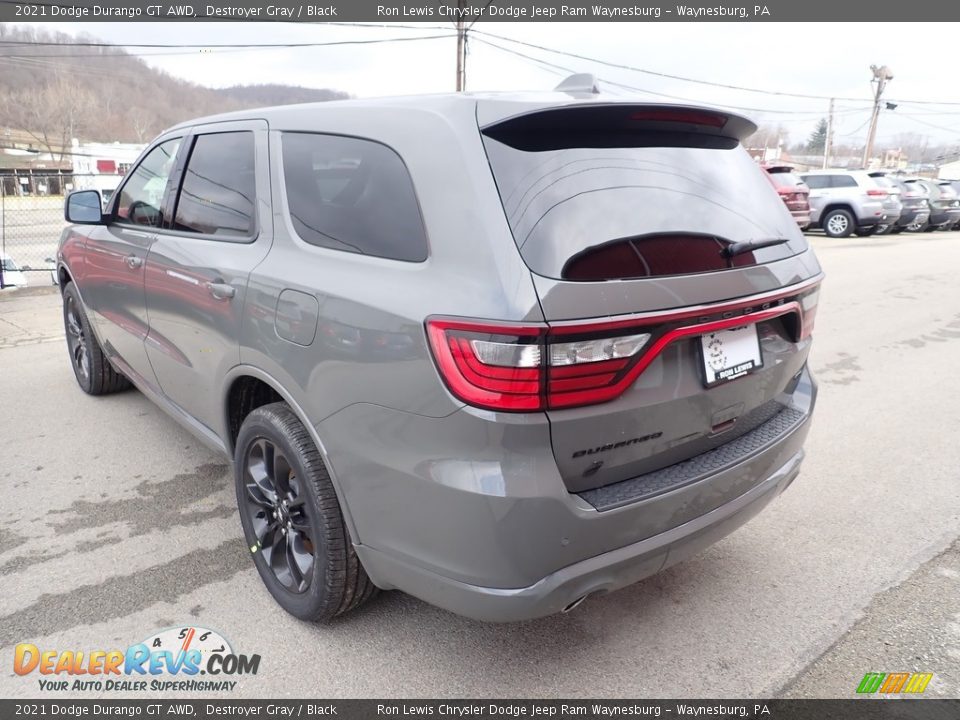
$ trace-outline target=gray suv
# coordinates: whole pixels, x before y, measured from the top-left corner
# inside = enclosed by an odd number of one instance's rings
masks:
[[[807,365],[822,273],[795,221],[739,142],[756,128],[742,117],[700,108],[629,103],[586,92],[533,95],[460,95],[336,102],[250,111],[191,121],[168,130],[150,145],[103,210],[94,190],[69,195],[58,260],[70,361],[81,389],[96,396],[133,385],[232,463],[245,542],[265,586],[282,607],[301,619],[326,620],[361,605],[381,589],[399,589],[454,612],[488,621],[522,620],[571,609],[587,597],[621,588],[698,552],[747,521],[789,485],[798,474],[817,390]]]
[[[896,223],[900,213],[899,199],[893,197],[865,171],[826,170],[810,172],[800,176],[810,189],[810,201],[812,226],[822,228],[828,237],[843,238],[853,233],[860,235],[872,235],[879,229]]]

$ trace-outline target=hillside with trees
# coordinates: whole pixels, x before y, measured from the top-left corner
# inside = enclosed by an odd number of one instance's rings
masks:
[[[77,42],[97,42],[96,38],[74,36],[0,23],[0,128],[27,132],[39,148],[58,151],[74,137],[90,141],[145,142],[170,125],[194,117],[252,107],[341,99],[349,96],[341,91],[272,84],[214,89],[195,84],[150,67],[142,60],[117,47],[78,47]]]

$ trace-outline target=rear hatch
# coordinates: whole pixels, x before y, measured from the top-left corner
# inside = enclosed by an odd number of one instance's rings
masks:
[[[481,126],[485,148],[515,241],[532,275],[549,328],[546,403],[555,458],[569,490],[581,492],[651,473],[704,453],[754,429],[783,409],[806,361],[820,271],[807,242],[764,173],[738,143],[754,126],[736,115],[672,106],[613,104],[569,106],[529,112]]]

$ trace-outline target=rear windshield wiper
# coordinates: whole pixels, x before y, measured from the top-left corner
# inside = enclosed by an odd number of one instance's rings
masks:
[[[769,247],[788,243],[790,239],[782,238],[772,238],[768,239],[759,239],[732,243],[721,250],[721,254],[726,257],[732,257],[761,248]]]

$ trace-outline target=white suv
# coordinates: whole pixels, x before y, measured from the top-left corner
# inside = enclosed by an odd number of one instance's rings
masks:
[[[828,237],[843,238],[855,232],[859,235],[871,235],[881,225],[895,221],[883,207],[888,192],[873,180],[866,171],[826,170],[806,173],[800,176],[810,189],[811,227],[821,227]]]

